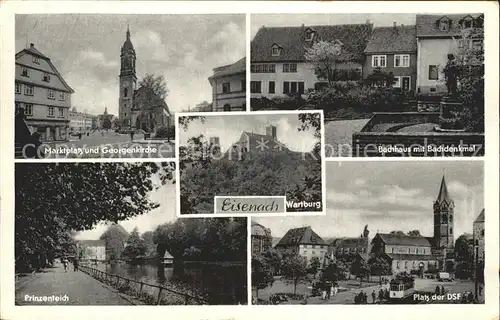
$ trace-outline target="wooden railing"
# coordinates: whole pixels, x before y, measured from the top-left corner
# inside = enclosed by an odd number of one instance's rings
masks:
[[[183,305],[202,305],[209,304],[208,301],[202,298],[168,288],[164,286],[148,283],[128,278],[118,275],[105,272],[101,270],[86,266],[80,264],[79,269],[83,272],[102,282],[108,283],[115,287],[119,288],[123,284],[130,288],[131,282],[139,286],[139,290],[133,292],[140,298],[142,298],[145,292],[145,286],[159,290],[155,298],[156,305],[160,305],[162,301],[162,293],[169,293],[177,296],[183,299]]]

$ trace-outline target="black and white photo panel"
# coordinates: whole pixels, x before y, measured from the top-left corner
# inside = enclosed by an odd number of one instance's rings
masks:
[[[424,161],[382,162],[328,161],[326,167],[326,215],[290,217],[251,217],[252,278],[252,304],[454,304],[485,303],[485,235],[484,180],[483,161]]]
[[[247,218],[209,218],[178,219],[176,213],[175,162],[132,162],[95,163],[16,163],[15,171],[15,304],[20,306],[33,305],[111,305],[247,305]]]
[[[178,118],[179,190],[181,215],[206,214],[240,215],[245,214],[281,214],[293,212],[312,213],[322,213],[324,208],[322,169],[322,113],[317,111],[291,111],[270,113],[238,113],[213,115],[206,113],[181,114]]]
[[[114,14],[24,14],[15,16],[15,158],[21,159],[148,158],[175,158],[175,113],[190,111],[246,111],[246,37],[245,14],[207,14],[160,15],[148,14],[134,15]]]
[[[377,13],[355,14],[252,14],[251,19],[250,80],[251,110],[265,111],[276,110],[323,110],[325,119],[325,156],[330,157],[398,157],[481,156],[485,154],[484,135],[484,13],[463,13],[430,14],[410,13],[399,14]]]

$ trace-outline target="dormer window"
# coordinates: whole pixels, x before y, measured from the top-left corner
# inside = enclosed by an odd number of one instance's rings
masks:
[[[461,27],[465,29],[474,27],[474,20],[472,16],[469,15],[465,17],[461,20]]]
[[[447,17],[445,16],[438,20],[438,24],[439,30],[445,32],[449,31],[451,23],[451,20]]]
[[[272,51],[272,56],[280,56],[281,52],[281,47],[275,44],[274,46],[273,44]]]
[[[447,21],[440,21],[439,26],[440,31],[445,31],[445,32],[449,30],[449,22]]]

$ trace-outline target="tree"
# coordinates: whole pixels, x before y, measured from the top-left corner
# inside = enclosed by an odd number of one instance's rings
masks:
[[[351,273],[356,276],[360,279],[360,285],[361,287],[362,283],[363,278],[367,278],[369,276],[370,272],[370,268],[367,262],[364,258],[359,255],[354,259],[354,260],[351,266]]]
[[[408,235],[411,236],[421,236],[420,231],[418,230],[412,230],[408,232]]]
[[[338,260],[334,263],[332,263],[327,266],[323,271],[322,277],[324,281],[331,281],[335,282],[341,280],[345,278],[346,267],[344,263],[341,262],[343,261]]]
[[[370,269],[372,275],[378,275],[381,280],[381,276],[388,275],[392,274],[392,270],[390,265],[387,260],[386,260],[381,257],[374,257],[376,258],[372,258],[368,261],[368,265]]]
[[[139,83],[139,88],[143,90],[142,94],[139,99],[140,99],[139,104],[140,103],[147,108],[152,108],[160,106],[163,107],[165,100],[168,95],[168,90],[166,82],[164,76],[160,75],[146,74],[143,78]]]
[[[133,260],[144,256],[147,250],[146,244],[145,243],[143,239],[141,238],[137,227],[135,227],[131,233],[127,241],[127,243],[125,247],[123,252],[123,256],[127,257],[129,260]]]
[[[296,254],[290,255],[285,257],[283,261],[282,268],[282,275],[284,279],[290,282],[294,285],[294,294],[296,294],[296,288],[298,284],[306,279],[307,273],[307,262],[306,258]]]
[[[174,222],[167,223],[159,226],[155,229],[153,237],[154,242],[158,244],[158,253],[161,257],[167,249],[171,253],[174,258],[174,262],[181,262],[184,260],[193,260],[218,261],[244,261],[246,258],[246,239],[247,235],[246,222],[246,218],[194,218],[192,219],[179,219]],[[189,253],[195,251],[195,249],[199,250],[195,257]]]
[[[389,88],[393,86],[395,84],[396,80],[393,73],[391,72],[384,72],[380,67],[376,67],[364,80],[364,83],[369,86],[381,87],[385,87]]]
[[[109,260],[116,260],[120,259],[126,242],[129,236],[128,232],[119,224],[114,223],[109,226],[105,232],[100,236],[100,240],[104,240],[106,248],[106,258]]]
[[[103,125],[102,123],[103,129],[104,129],[108,130],[111,129],[112,124],[110,119],[109,117],[105,117],[103,121]]]
[[[68,232],[88,230],[101,222],[118,222],[150,211],[159,205],[149,199],[149,193],[160,186],[150,178],[155,175],[160,177],[161,184],[166,182],[176,167],[167,163],[145,163],[27,163],[17,164],[15,170],[15,244],[16,268],[25,270],[44,266],[41,257],[55,251],[60,243],[65,241]]]
[[[304,57],[307,61],[313,64],[316,76],[320,78],[328,79],[327,80],[331,88],[335,80],[336,63],[339,59],[342,52],[342,47],[340,43],[335,41],[331,42],[327,41],[318,41],[310,48],[306,48],[306,53],[305,51]]]
[[[252,286],[255,290],[258,299],[258,291],[272,285],[274,281],[273,270],[264,257],[259,255],[254,255],[251,262],[252,272]]]
[[[317,274],[321,266],[321,263],[318,257],[314,256],[315,257],[312,257],[310,262],[309,265],[308,269],[308,273],[313,274]]]
[[[474,132],[484,132],[484,48],[483,44],[484,38],[484,28],[468,28],[460,30],[460,34],[455,40],[457,44],[457,49],[454,54],[458,72],[457,76],[458,84],[457,92],[459,100],[463,103],[465,112],[465,126],[466,130]]]
[[[146,250],[146,256],[151,257],[155,257],[156,255],[156,245],[154,242],[154,235],[153,231],[147,231],[142,234],[141,237],[147,249]]]
[[[274,275],[280,272],[283,258],[283,256],[280,251],[277,250],[271,247],[262,253],[263,258],[271,269]]]

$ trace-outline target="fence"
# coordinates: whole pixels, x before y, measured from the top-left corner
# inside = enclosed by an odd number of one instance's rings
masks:
[[[102,282],[108,283],[121,291],[124,288],[131,292],[139,298],[144,299],[150,304],[154,304],[159,305],[164,304],[181,305],[179,304],[190,305],[198,305],[209,304],[205,299],[171,289],[164,286],[152,284],[124,277],[119,275],[107,273],[107,272],[86,266],[80,265],[79,269],[83,272]],[[153,291],[158,290],[158,294],[151,294],[146,291],[148,287],[153,289]],[[131,284],[135,284],[138,288],[138,290],[134,290],[131,286]],[[165,297],[165,294],[169,294],[170,296]]]

